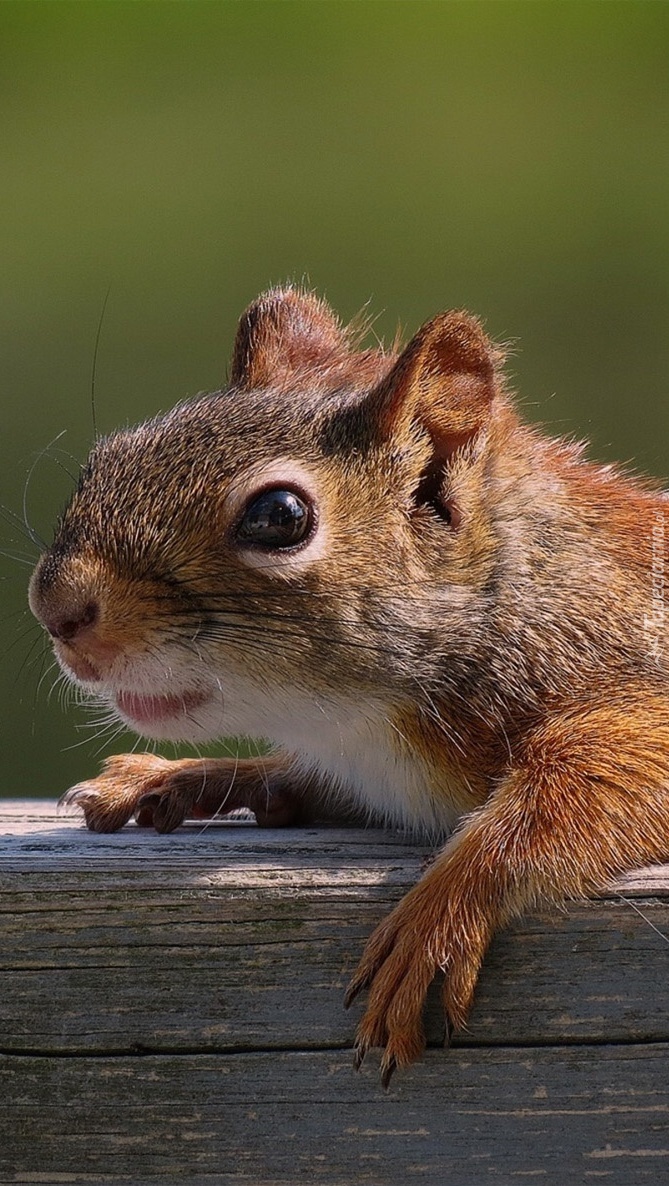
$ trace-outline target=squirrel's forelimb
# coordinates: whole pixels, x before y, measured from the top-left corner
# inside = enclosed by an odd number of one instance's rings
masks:
[[[608,694],[595,703],[574,705],[550,716],[528,734],[508,772],[484,806],[468,817],[423,878],[372,935],[348,991],[347,1004],[364,988],[370,987],[368,1006],[358,1031],[358,1062],[370,1046],[384,1046],[383,1073],[415,1060],[425,1044],[421,1016],[427,988],[438,968],[446,973],[443,994],[446,1019],[455,1029],[465,1025],[483,957],[494,931],[528,907],[544,900],[579,896],[603,887],[617,872],[665,857],[669,832],[669,719],[666,699],[652,689],[632,689],[622,694]]]

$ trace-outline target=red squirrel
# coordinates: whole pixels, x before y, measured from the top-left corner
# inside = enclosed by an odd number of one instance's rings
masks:
[[[502,379],[503,356],[474,317],[460,311],[438,314],[399,352],[365,348],[313,294],[289,287],[263,294],[240,318],[227,389],[188,400],[164,415],[97,441],[30,585],[30,607],[49,633],[64,674],[136,732],[151,738],[199,742],[235,733],[266,738],[272,750],[260,761],[219,759],[169,761],[149,754],[112,757],[99,776],[70,789],[64,801],[82,807],[89,829],[111,832],[131,819],[167,832],[184,821],[250,807],[261,826],[335,817],[396,825],[443,846],[424,876],[372,934],[347,992],[348,1004],[365,988],[370,993],[355,1044],[358,1065],[370,1047],[382,1047],[382,1079],[419,1056],[425,1042],[420,1012],[436,970],[444,970],[443,1004],[449,1028],[464,1027],[486,948],[495,930],[535,903],[591,893],[629,867],[669,858],[669,700],[665,614],[665,497],[655,483],[586,461],[580,446],[551,438],[521,420]]]

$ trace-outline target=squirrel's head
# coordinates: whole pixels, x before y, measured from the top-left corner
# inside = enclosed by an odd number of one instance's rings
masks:
[[[360,349],[325,304],[308,293],[286,289],[270,291],[246,310],[238,330],[228,388],[179,405],[166,415],[102,440],[93,449],[51,547],[39,561],[30,586],[30,607],[52,636],[62,669],[139,733],[192,741],[239,731],[274,737],[273,717],[290,716],[300,695],[327,710],[330,700],[403,696],[414,679],[429,678],[429,653],[464,650],[475,626],[470,610],[493,568],[494,544],[485,493],[501,358],[475,319],[462,312],[442,313],[424,326],[399,355]]]

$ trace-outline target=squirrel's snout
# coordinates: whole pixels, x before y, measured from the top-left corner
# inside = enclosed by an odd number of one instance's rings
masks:
[[[87,582],[68,579],[68,574],[56,572],[52,556],[47,553],[39,563],[32,576],[29,588],[29,602],[32,613],[55,640],[70,643],[81,638],[87,631],[91,631],[99,621],[100,611],[98,600]]]
[[[103,628],[103,605],[99,585],[90,574],[86,575],[81,565],[66,563],[61,566],[53,555],[46,553],[33,573],[29,589],[29,603],[33,614],[53,639],[55,654],[67,674],[88,683],[100,681],[120,652],[119,644]]]

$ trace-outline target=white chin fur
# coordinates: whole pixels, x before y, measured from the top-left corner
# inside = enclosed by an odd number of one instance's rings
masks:
[[[433,784],[434,774],[423,766],[420,756],[396,746],[398,734],[392,725],[392,705],[344,696],[325,699],[295,687],[263,686],[238,673],[228,673],[225,686],[221,679],[200,689],[209,697],[181,714],[153,721],[138,721],[120,710],[115,698],[120,689],[79,685],[133,732],[148,739],[196,744],[215,741],[227,736],[246,736],[269,741],[295,756],[302,768],[322,773],[377,820],[383,820],[436,837],[450,830],[467,802],[466,789],[455,778],[451,786],[441,775],[438,789]],[[162,694],[176,696],[174,682],[143,680],[147,699]],[[142,695],[141,688],[135,685],[135,694]]]

